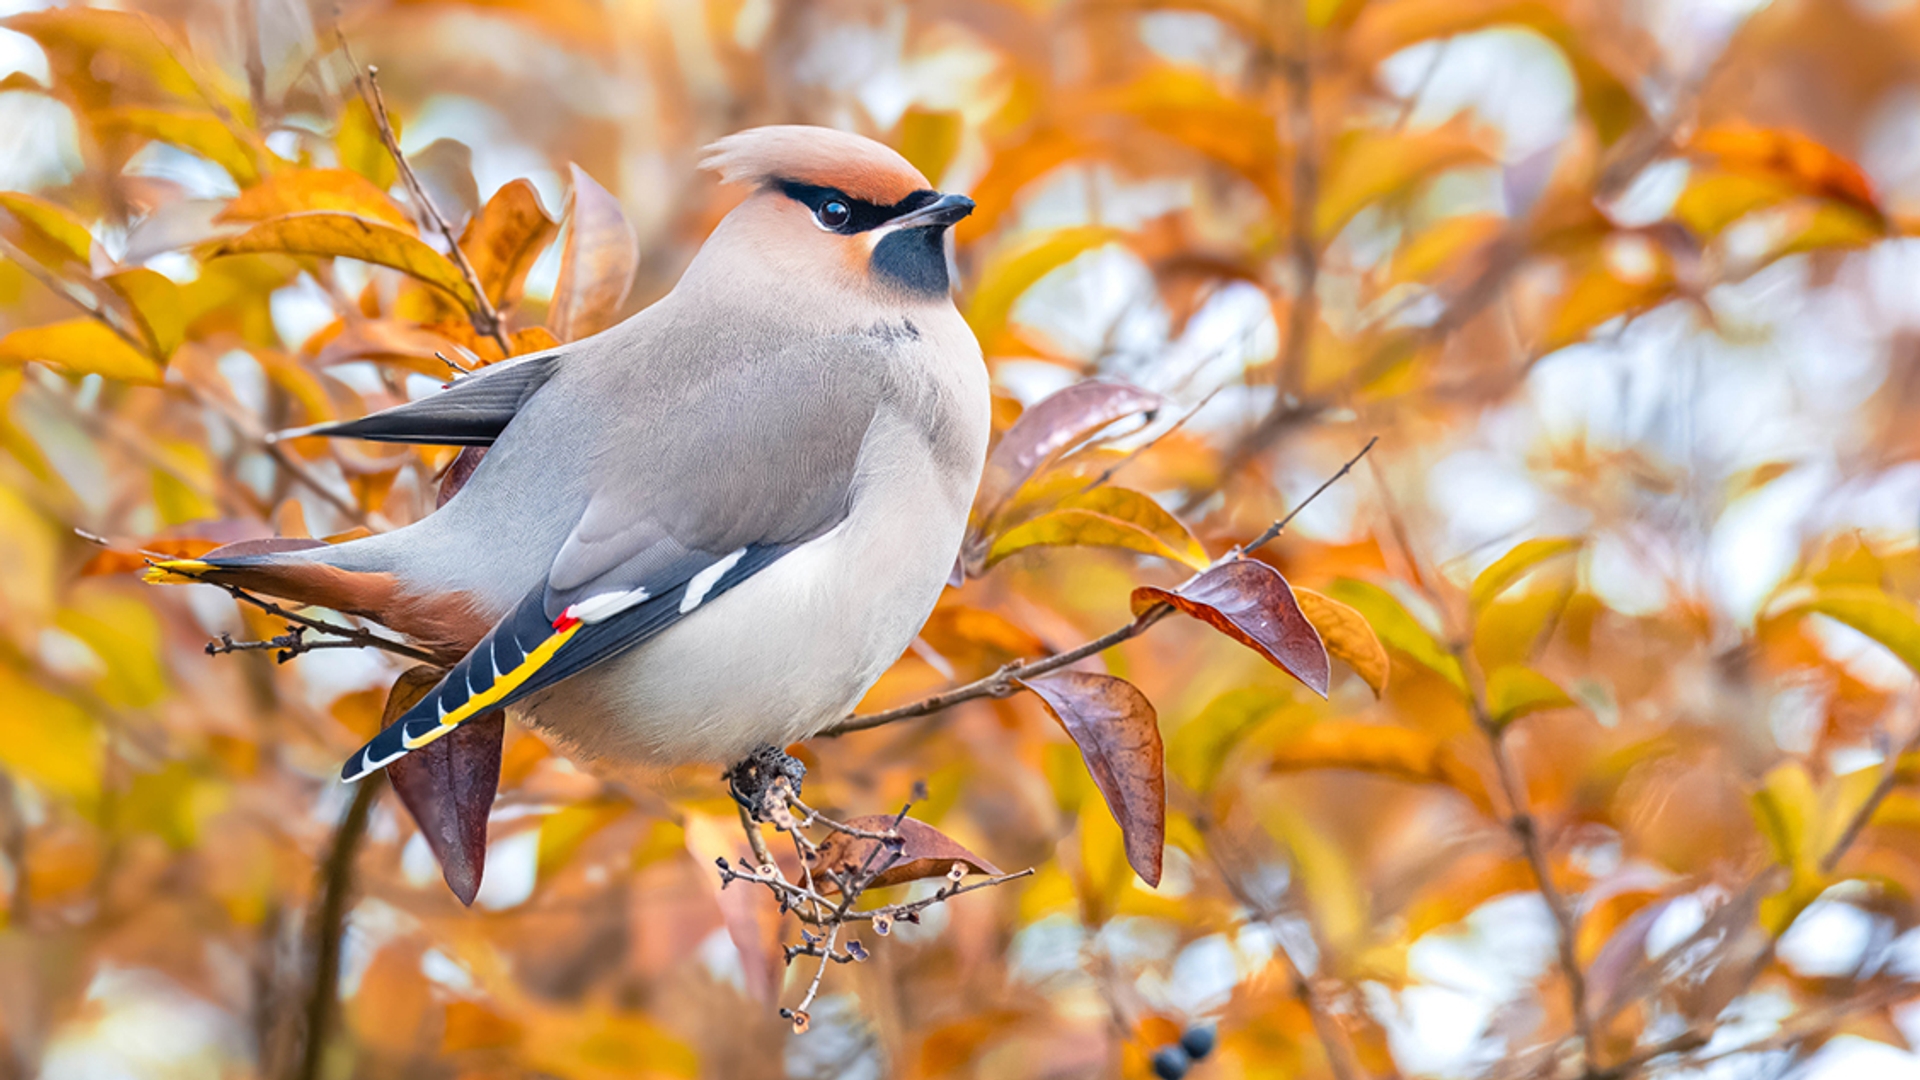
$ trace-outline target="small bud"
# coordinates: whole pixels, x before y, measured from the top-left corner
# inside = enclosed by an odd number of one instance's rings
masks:
[[[805,1034],[810,1028],[810,1015],[804,1010],[791,1012],[792,1029],[795,1034]]]
[[[857,962],[863,962],[870,958],[870,954],[860,941],[850,938],[845,947],[847,955]]]
[[[1187,1074],[1191,1065],[1190,1057],[1182,1047],[1176,1044],[1163,1047],[1154,1054],[1151,1060],[1154,1075],[1162,1080],[1182,1080]]]
[[[883,937],[890,935],[893,919],[886,915],[876,915],[871,919],[876,934]]]
[[[914,803],[922,803],[928,801],[930,795],[924,779],[916,779],[913,784],[909,800]]]
[[[957,884],[963,880],[967,872],[967,868],[964,863],[955,862],[951,866],[946,876],[949,881]]]

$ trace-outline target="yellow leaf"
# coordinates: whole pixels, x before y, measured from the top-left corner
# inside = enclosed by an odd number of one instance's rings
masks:
[[[165,361],[184,339],[186,326],[179,288],[172,280],[150,269],[137,267],[110,274],[101,280],[126,302],[156,356]]]
[[[1800,194],[1847,205],[1883,227],[1885,219],[1870,181],[1862,170],[1850,160],[1798,132],[1758,128],[1741,122],[1704,129],[1692,138],[1686,148],[1693,157],[1703,158],[1724,172],[1787,184]]]
[[[110,101],[129,100],[204,105],[210,97],[245,124],[252,116],[246,98],[227,92],[217,73],[194,73],[182,63],[170,32],[147,15],[95,8],[70,7],[26,12],[0,21],[0,25],[34,39],[45,51],[55,87],[76,99],[82,111],[95,109]]]
[[[1457,123],[1426,131],[1393,133],[1359,132],[1344,139],[1333,152],[1315,216],[1315,233],[1323,239],[1333,236],[1359,211],[1371,204],[1403,192],[1441,172],[1463,165],[1489,163],[1492,159],[1486,147],[1469,135],[1464,124]]]
[[[274,157],[263,146],[236,133],[236,127],[209,113],[133,107],[102,111],[96,119],[106,131],[167,143],[191,151],[219,165],[243,188],[258,183],[263,173],[263,165]]]
[[[936,188],[958,150],[963,130],[962,116],[956,111],[933,110],[915,104],[902,116],[898,149]]]
[[[216,221],[252,223],[302,212],[325,211],[345,213],[389,225],[410,233],[416,232],[414,223],[393,199],[358,173],[345,169],[301,169],[282,172],[245,191],[229,202],[217,217]]]
[[[217,242],[207,251],[207,258],[246,254],[266,253],[349,258],[393,268],[449,293],[470,311],[477,307],[476,297],[456,265],[416,237],[398,229],[349,214],[334,212],[308,212],[272,219],[255,225],[242,235]]]
[[[1200,570],[1209,563],[1205,550],[1180,521],[1150,498],[1129,488],[1103,487],[1068,498],[1058,508],[1015,527],[998,537],[988,552],[986,563],[989,567],[1019,551],[1038,546],[1101,546],[1122,548],[1169,559]]]
[[[1370,922],[1370,899],[1357,868],[1344,846],[1312,825],[1305,815],[1281,803],[1274,802],[1263,805],[1260,814],[1264,828],[1285,846],[1312,911],[1314,925],[1337,955],[1350,955],[1365,944],[1365,935]]]
[[[1851,585],[1810,585],[1792,590],[1783,596],[1778,610],[1818,613],[1839,621],[1884,646],[1916,673],[1920,675],[1920,611],[1912,602],[1873,586]]]
[[[1686,187],[1676,201],[1672,213],[1673,218],[1702,238],[1716,237],[1729,225],[1751,213],[1779,204],[1795,197],[1797,193],[1791,185],[1775,179],[1701,170],[1690,176]]]
[[[1357,770],[1416,783],[1437,783],[1457,790],[1483,811],[1492,814],[1491,800],[1479,775],[1459,759],[1438,737],[1423,731],[1391,725],[1341,721],[1327,721],[1305,727],[1277,748],[1269,768],[1277,772],[1329,769]]]
[[[1776,861],[1792,873],[1787,888],[1763,901],[1760,912],[1761,924],[1776,935],[1785,931],[1800,912],[1824,890],[1824,876],[1817,867],[1822,853],[1818,848],[1822,814],[1819,796],[1805,767],[1798,762],[1787,762],[1769,771],[1761,789],[1751,797],[1755,820]]]
[[[398,180],[397,166],[381,138],[377,122],[363,98],[356,95],[350,98],[342,112],[340,126],[335,136],[335,146],[341,166],[366,178],[376,188],[384,192],[392,187]],[[389,120],[397,140],[402,130],[401,116],[390,115]]]
[[[99,694],[110,704],[135,709],[152,706],[164,698],[169,687],[162,658],[162,629],[151,607],[123,591],[92,587],[76,594],[56,617],[56,625],[82,641],[100,658],[105,672],[98,684]]]
[[[54,796],[69,798],[89,807],[99,794],[103,742],[94,720],[70,700],[39,687],[8,667],[0,667],[0,765]]]
[[[1166,764],[1177,779],[1195,792],[1209,792],[1229,754],[1252,732],[1292,702],[1289,692],[1271,686],[1254,685],[1233,688],[1210,701],[1200,713],[1177,728],[1166,742]]]
[[[1573,707],[1576,703],[1554,682],[1533,669],[1519,665],[1508,665],[1496,669],[1489,674],[1486,689],[1489,713],[1496,726],[1503,726],[1531,713],[1560,708]]]
[[[1603,261],[1597,260],[1589,265],[1567,292],[1541,347],[1542,351],[1553,351],[1580,340],[1597,327],[1615,318],[1636,315],[1658,306],[1672,297],[1674,284],[1670,268],[1663,262],[1657,271],[1643,279],[1627,280],[1617,275]]]
[[[966,318],[984,347],[992,353],[1005,329],[1015,301],[1040,279],[1083,253],[1115,240],[1121,235],[1118,230],[1101,226],[1081,226],[1051,232],[999,253],[988,261],[966,306]]]
[[[528,272],[558,230],[557,224],[546,212],[532,183],[518,178],[501,187],[467,225],[460,242],[482,286],[497,308],[506,308],[518,301]]]
[[[1537,570],[1524,585],[1512,587],[1474,612],[1473,650],[1483,670],[1489,671],[1510,664],[1528,664],[1545,642],[1544,636],[1555,628],[1577,586],[1577,574],[1571,560],[1562,560]]]
[[[18,224],[19,230],[10,238],[30,256],[50,268],[58,270],[70,262],[85,270],[91,267],[92,237],[86,225],[68,210],[38,197],[18,192],[0,192],[0,205]]]
[[[1464,261],[1473,253],[1482,250],[1507,228],[1506,218],[1496,214],[1463,214],[1443,219],[1419,234],[1395,251],[1391,266],[1390,282],[1396,284],[1427,281],[1442,275]]]
[[[1361,613],[1353,607],[1313,590],[1295,587],[1294,593],[1303,613],[1319,632],[1329,654],[1346,662],[1369,686],[1377,697],[1385,690],[1390,668],[1388,655],[1379,638]]]
[[[1537,566],[1550,559],[1577,551],[1584,545],[1582,539],[1566,537],[1547,537],[1527,540],[1515,546],[1476,576],[1469,590],[1470,603],[1477,610],[1497,597],[1516,581]]]
[[[1111,110],[1130,115],[1144,126],[1234,170],[1259,188],[1277,208],[1282,196],[1279,180],[1280,145],[1273,120],[1260,104],[1223,94],[1215,80],[1193,71],[1161,67],[1119,90],[1108,105]]]
[[[569,805],[544,818],[540,826],[537,861],[537,880],[543,883],[566,864],[588,838],[624,814],[627,808],[624,804],[609,800],[601,800]]]
[[[117,380],[158,386],[162,378],[161,366],[96,319],[82,317],[47,325],[18,329],[0,339],[0,362],[41,362],[73,375],[97,374]]]
[[[1351,579],[1340,579],[1327,590],[1331,596],[1358,610],[1385,645],[1438,674],[1463,694],[1467,693],[1467,683],[1457,660],[1387,591],[1377,586]]]

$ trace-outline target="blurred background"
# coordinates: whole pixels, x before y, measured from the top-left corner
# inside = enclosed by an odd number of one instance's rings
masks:
[[[1913,667],[1920,662],[1920,247],[1920,6],[1909,0],[702,0],[156,0],[93,8],[0,5],[0,917],[0,1076],[60,1078],[419,1077],[1244,1077],[1883,1078],[1920,1076],[1920,766]],[[975,523],[983,557],[865,706],[884,709],[1123,625],[1131,587],[1180,583],[1189,538],[1217,557],[1259,533],[1377,437],[1375,448],[1259,555],[1347,615],[1320,626],[1337,659],[1327,701],[1197,621],[1170,620],[1096,660],[1155,703],[1169,771],[1166,874],[1141,883],[1072,743],[1031,697],[992,700],[802,748],[814,804],[852,815],[893,812],[924,781],[918,815],[1025,880],[952,900],[829,972],[806,1034],[779,1017],[812,972],[783,966],[773,899],[717,882],[711,864],[744,844],[714,770],[623,778],[509,731],[482,890],[470,910],[451,896],[420,830],[390,796],[373,804],[332,939],[319,885],[350,797],[334,770],[373,729],[401,663],[372,651],[206,656],[212,637],[270,637],[284,628],[215,590],[145,587],[138,556],[272,534],[328,537],[407,523],[430,511],[448,451],[262,441],[265,431],[362,413],[437,388],[445,354],[481,363],[504,350],[436,281],[449,249],[397,172],[355,71],[373,64],[407,161],[454,234],[520,221],[481,276],[511,352],[586,335],[664,294],[737,193],[696,169],[704,143],[757,123],[822,123],[882,139],[980,208],[956,230],[957,301],[984,344],[1000,429],[1057,389],[1099,376],[1165,398],[1028,481],[1014,510]],[[1002,542],[1102,476],[1161,509],[1126,541]],[[247,230],[293,211],[371,213],[426,254],[356,258]],[[1194,1031],[1218,1033],[1201,1059],[1168,1050]]]

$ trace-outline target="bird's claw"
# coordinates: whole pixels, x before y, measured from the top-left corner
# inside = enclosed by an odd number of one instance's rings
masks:
[[[762,745],[727,770],[723,775],[729,786],[731,796],[755,818],[761,820],[772,820],[767,796],[779,786],[777,781],[784,779],[788,786],[787,794],[797,796],[801,791],[806,769],[802,763],[777,746]]]

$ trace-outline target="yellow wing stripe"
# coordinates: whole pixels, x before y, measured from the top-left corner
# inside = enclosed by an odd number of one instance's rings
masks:
[[[484,690],[471,696],[463,703],[440,718],[439,725],[418,736],[404,739],[404,745],[409,750],[417,749],[439,738],[454,726],[483,712],[510,694],[547,664],[562,646],[575,635],[583,624],[575,623],[549,637],[527,655],[521,663],[502,675]]]

